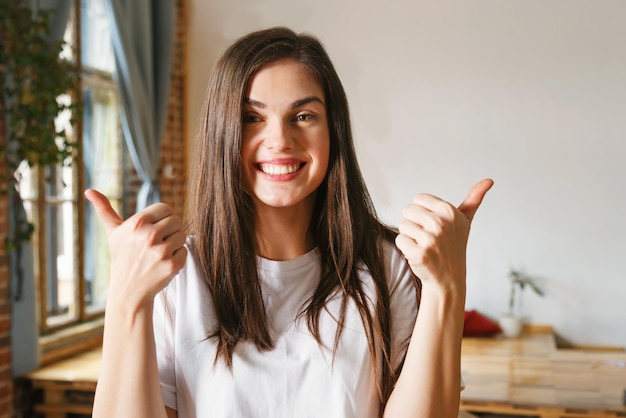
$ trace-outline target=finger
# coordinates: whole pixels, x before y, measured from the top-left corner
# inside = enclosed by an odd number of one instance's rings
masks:
[[[398,232],[403,235],[407,237],[412,239],[415,243],[420,244],[430,243],[433,235],[428,232],[422,227],[410,221],[404,220],[398,225]]]
[[[483,179],[472,187],[464,201],[459,205],[458,209],[471,221],[473,218],[485,195],[489,189],[493,186],[494,183],[492,179]]]
[[[108,198],[99,192],[93,189],[89,189],[84,192],[86,198],[93,204],[97,215],[103,224],[108,234],[110,232],[124,222],[118,215],[112,207]]]
[[[170,217],[173,213],[173,209],[167,204],[159,202],[151,205],[130,217],[128,221],[137,225],[147,224],[156,224],[165,218]]]
[[[163,289],[169,282],[184,266],[187,256],[187,249],[183,246],[174,251],[163,265],[162,273],[164,274],[164,281],[161,286],[159,290]]]
[[[177,272],[184,266],[188,253],[187,248],[183,246],[176,250],[173,255],[173,261],[174,261]]]
[[[403,219],[416,224],[422,227],[425,227],[425,224],[428,223],[433,214],[433,212],[423,206],[415,204],[409,204],[402,208],[402,215]]]
[[[158,221],[156,225],[159,228],[158,239],[165,241],[173,234],[181,230],[183,225],[181,218],[177,216],[168,216]]]
[[[416,195],[413,199],[413,204],[418,205],[432,212],[438,212],[448,205],[448,203],[436,196],[430,194],[424,193]]]
[[[450,204],[437,198],[431,199],[421,199],[425,196],[420,194],[415,200],[421,201],[423,204],[410,204],[403,208],[402,213],[404,219],[414,223],[425,230],[435,234],[440,233],[443,227],[443,223],[447,220],[454,219],[455,215],[458,210]],[[430,206],[425,208],[424,203]]]
[[[185,248],[185,242],[187,241],[187,237],[183,232],[178,232],[173,235],[168,241],[168,247],[170,251],[170,256],[176,259],[176,254],[180,252],[180,250]]]
[[[422,262],[423,252],[420,246],[416,244],[413,239],[403,234],[397,234],[395,241],[396,246],[407,260],[408,261],[413,263],[417,263]]]
[[[171,249],[171,253],[172,252],[185,245],[187,238],[185,232],[180,230],[170,235],[166,240],[162,241],[166,245]]]

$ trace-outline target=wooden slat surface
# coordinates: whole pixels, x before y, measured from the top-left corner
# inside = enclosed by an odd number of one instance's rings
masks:
[[[92,383],[95,388],[99,373],[101,356],[102,356],[101,348],[97,348],[64,360],[59,361],[43,367],[27,374],[25,377],[33,382],[33,385],[44,384],[48,382],[62,382],[73,383],[75,382]]]
[[[620,351],[570,350],[557,349],[554,336],[551,332],[533,332],[516,339],[496,338],[465,338],[462,347],[462,372],[466,387],[462,394],[461,409],[476,412],[487,412],[546,418],[603,418],[626,417],[626,405],[622,402],[626,388],[626,352]],[[59,391],[78,391],[93,392],[99,373],[101,350],[95,349],[69,359],[60,361],[30,373],[26,377],[32,381],[34,387],[49,392],[51,399]],[[41,412],[57,412],[65,406],[50,404],[36,407]]]
[[[563,417],[626,417],[626,406],[623,401],[626,388],[626,351],[561,350],[556,347],[554,335],[549,332],[527,333],[516,339],[496,338],[465,338],[462,347],[462,372],[466,387],[462,394],[462,409],[477,412],[490,412],[540,416],[544,418]]]
[[[34,405],[34,411],[46,418],[65,418],[70,414],[75,414],[87,416],[91,415],[94,394],[99,373],[102,351],[98,348],[51,364],[29,373],[25,377],[31,381],[33,388],[43,392],[43,402]]]

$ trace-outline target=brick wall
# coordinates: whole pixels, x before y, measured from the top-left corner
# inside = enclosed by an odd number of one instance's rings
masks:
[[[169,99],[169,110],[162,144],[161,157],[161,167],[160,186],[163,201],[173,206],[175,213],[182,216],[183,212],[186,182],[186,161],[187,141],[185,127],[186,110],[185,106],[186,96],[185,92],[186,84],[186,50],[187,10],[186,6],[187,0],[176,0],[176,22],[172,71]]]

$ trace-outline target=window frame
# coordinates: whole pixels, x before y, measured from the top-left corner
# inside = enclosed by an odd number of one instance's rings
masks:
[[[31,205],[32,221],[35,226],[35,231],[32,238],[34,261],[34,272],[38,290],[37,294],[39,341],[42,352],[41,364],[45,364],[78,351],[101,344],[104,320],[104,306],[90,307],[85,299],[88,293],[85,272],[86,216],[86,200],[82,192],[85,188],[84,162],[82,145],[84,141],[83,133],[84,123],[82,114],[72,122],[73,136],[79,147],[70,165],[72,181],[71,198],[51,198],[46,195],[46,171],[35,166],[29,170],[36,183],[35,195],[23,199]],[[49,223],[46,217],[47,208],[52,204],[61,207],[65,203],[72,204],[72,251],[75,255],[73,259],[73,291],[72,300],[75,307],[75,314],[68,318],[60,318],[57,323],[50,323],[51,316],[48,312],[48,300],[49,286],[48,267],[50,254],[47,245]],[[81,46],[81,0],[73,0],[71,8],[71,22],[73,58],[78,65],[80,76],[74,89],[69,93],[72,101],[83,102],[84,87],[112,89],[117,93],[114,79],[110,73],[82,65]],[[127,151],[122,134],[121,124],[118,117],[117,126],[118,136],[121,140],[119,162],[126,170],[124,162]],[[111,197],[121,203],[119,207],[124,208],[126,196],[124,174],[119,179],[120,195]]]

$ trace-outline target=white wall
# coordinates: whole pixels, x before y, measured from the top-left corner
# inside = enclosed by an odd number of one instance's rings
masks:
[[[218,54],[233,40],[251,30],[274,25],[285,25],[315,34],[324,42],[341,76],[350,99],[357,146],[364,174],[382,218],[395,225],[400,219],[400,208],[418,192],[434,193],[453,202],[460,202],[473,182],[488,176],[496,181],[474,223],[469,249],[467,306],[497,318],[506,308],[508,268],[512,266],[539,277],[548,294],[543,298],[524,293],[524,311],[530,322],[552,324],[560,335],[577,344],[626,345],[626,169],[626,0],[478,0],[466,1],[364,0],[303,2],[290,0],[258,0],[218,1],[190,0],[189,99],[189,132],[196,133],[207,77]]]

